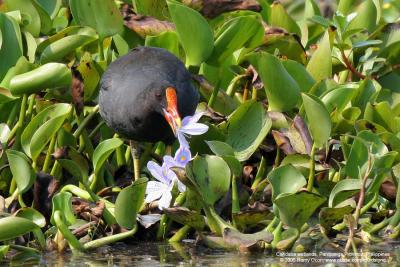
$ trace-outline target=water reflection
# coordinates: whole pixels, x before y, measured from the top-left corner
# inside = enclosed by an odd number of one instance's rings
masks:
[[[277,266],[299,266],[357,266],[353,263],[345,262],[336,257],[333,257],[333,262],[327,262],[328,256],[323,257],[299,256],[299,254],[290,255],[290,253],[273,253],[269,252],[257,253],[242,253],[234,251],[230,251],[211,249],[200,246],[196,246],[192,240],[187,242],[178,244],[152,243],[139,243],[131,245],[120,243],[110,246],[104,247],[89,253],[70,253],[59,254],[55,252],[48,253],[42,256],[39,261],[31,264],[14,262],[14,265],[29,266],[55,266],[59,267],[68,266],[137,266],[141,267],[160,266],[216,266],[226,267]],[[373,247],[366,247],[361,250],[362,255],[367,255],[370,253],[381,254],[381,257],[376,255],[375,259],[383,259],[381,262],[369,260],[360,262],[360,266],[399,266],[400,260],[400,242],[393,242],[391,243],[382,243]],[[316,252],[317,255],[323,255],[324,252]]]

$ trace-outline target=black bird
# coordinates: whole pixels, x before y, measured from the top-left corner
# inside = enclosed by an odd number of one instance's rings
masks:
[[[99,99],[100,113],[107,125],[120,135],[134,141],[156,142],[162,141],[168,144],[175,140],[175,131],[181,124],[181,117],[193,115],[199,100],[199,93],[191,82],[191,76],[181,61],[174,55],[162,48],[148,47],[138,47],[111,63],[102,77]]]

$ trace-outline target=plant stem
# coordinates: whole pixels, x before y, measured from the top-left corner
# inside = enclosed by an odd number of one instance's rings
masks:
[[[259,167],[258,168],[256,176],[252,185],[251,188],[254,191],[264,176],[266,168],[266,161],[264,157],[262,156]]]
[[[74,132],[73,136],[76,138],[78,138],[82,133],[85,128],[93,117],[98,113],[99,109],[99,105],[96,105],[93,109],[82,121],[79,125],[75,132]]]
[[[55,134],[52,138],[48,147],[48,148],[45,159],[42,169],[43,172],[46,173],[48,172],[50,164],[51,157],[51,153],[53,152],[55,147],[56,139],[57,134]]]
[[[211,109],[214,105],[219,92],[220,81],[218,81],[213,89],[213,91],[210,97],[208,104],[208,105]]]
[[[233,226],[236,227],[236,221],[234,215],[238,213],[240,211],[240,207],[238,194],[237,187],[237,179],[235,175],[233,175],[231,180],[232,194],[232,218]]]
[[[85,249],[84,248],[77,238],[76,238],[64,223],[63,220],[63,216],[61,212],[62,211],[56,210],[54,213],[54,220],[58,230],[61,232],[64,237],[68,242],[71,248],[77,250],[82,251]]]
[[[16,131],[16,140],[14,145],[14,149],[19,150],[20,146],[20,137],[22,133],[24,123],[25,119],[26,110],[27,100],[28,97],[25,93],[22,98],[19,117],[18,122],[18,127]]]
[[[134,171],[134,179],[135,181],[139,179],[140,177],[140,163],[139,148],[138,144],[136,141],[130,140],[131,154],[132,154]]]
[[[315,144],[313,144],[310,155],[310,166],[309,175],[308,179],[307,190],[311,192],[313,188],[315,172],[315,151],[316,149]]]
[[[99,38],[98,43],[99,57],[99,61],[103,61],[105,60],[104,53],[104,48],[103,43],[104,39],[103,38]]]
[[[191,227],[187,225],[185,225],[179,229],[169,240],[169,242],[179,242],[183,240],[187,235],[191,229]]]
[[[234,94],[236,90],[236,86],[239,81],[243,78],[247,76],[243,74],[242,75],[238,75],[233,78],[226,91],[227,95],[232,97]]]
[[[257,99],[257,90],[254,86],[252,89],[252,100],[256,101]]]
[[[126,232],[121,233],[105,237],[101,238],[88,242],[83,245],[84,250],[88,250],[96,248],[113,243],[120,241],[124,239],[132,236],[136,233],[138,228],[136,223],[134,227],[134,228]]]
[[[26,113],[26,117],[28,121],[30,121],[33,111],[33,107],[35,103],[36,98],[36,94],[32,94],[29,99],[29,103],[28,108]]]

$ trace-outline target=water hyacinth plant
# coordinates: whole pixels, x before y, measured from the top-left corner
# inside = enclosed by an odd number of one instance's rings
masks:
[[[340,248],[344,256],[363,250],[367,244],[386,245],[400,236],[400,89],[400,6],[396,0],[336,1],[258,1],[91,0],[46,1],[42,0],[2,0],[0,4],[0,259],[8,263],[33,259],[35,263],[45,251],[87,251],[122,241],[136,242],[140,247],[143,242],[197,240],[196,246],[245,251],[307,251],[324,250],[327,246]],[[142,57],[142,61],[125,60],[142,51],[152,51],[173,60],[150,65],[154,57]],[[104,92],[109,90],[108,100],[132,102],[126,110],[118,105],[104,111]],[[106,73],[121,62],[127,66],[110,78]],[[103,117],[113,112],[119,115],[117,124],[110,123]],[[118,131],[130,128],[143,130],[128,137]],[[113,92],[115,85],[126,90],[122,95]],[[170,99],[163,99],[167,91]]]

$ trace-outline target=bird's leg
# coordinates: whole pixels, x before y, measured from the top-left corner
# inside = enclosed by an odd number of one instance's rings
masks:
[[[140,178],[140,155],[138,143],[136,141],[130,140],[131,154],[132,154],[134,171],[134,179],[137,180]]]

